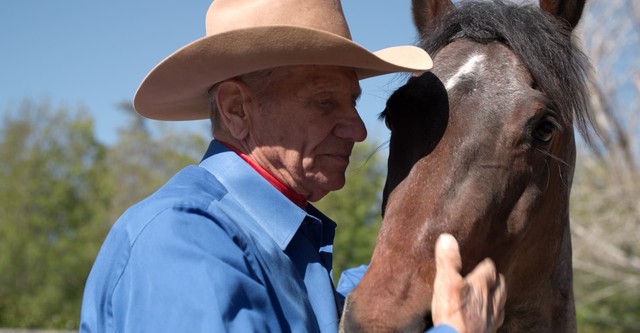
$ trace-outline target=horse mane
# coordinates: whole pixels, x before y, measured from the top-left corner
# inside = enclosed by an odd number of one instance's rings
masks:
[[[555,105],[551,105],[565,123],[570,125],[574,122],[585,140],[589,142],[589,128],[593,128],[587,110],[588,97],[587,78],[589,63],[587,56],[575,45],[569,24],[541,10],[538,6],[508,3],[498,0],[492,1],[467,1],[459,2],[456,10],[451,12],[429,26],[428,31],[423,32],[420,46],[427,50],[430,54],[435,55],[441,48],[458,39],[466,39],[485,44],[496,41],[503,43],[512,49],[533,76],[534,87],[549,96]]]

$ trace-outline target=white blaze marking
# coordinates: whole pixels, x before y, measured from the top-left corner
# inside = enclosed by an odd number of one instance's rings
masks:
[[[448,91],[456,85],[460,80],[464,76],[470,73],[472,73],[485,58],[485,55],[476,54],[470,57],[468,61],[461,67],[459,69],[456,74],[451,77],[446,83],[445,87]]]

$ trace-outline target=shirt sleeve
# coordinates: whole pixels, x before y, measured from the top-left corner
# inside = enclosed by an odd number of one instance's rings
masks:
[[[169,209],[157,216],[133,242],[128,262],[112,296],[114,325],[118,332],[251,332],[286,331],[282,317],[269,299],[269,292],[261,281],[260,274],[247,253],[243,238],[228,227],[203,214],[187,213]]]
[[[337,292],[345,297],[353,290],[360,281],[368,269],[368,265],[362,265],[357,267],[356,267],[345,270],[341,273],[336,289]]]

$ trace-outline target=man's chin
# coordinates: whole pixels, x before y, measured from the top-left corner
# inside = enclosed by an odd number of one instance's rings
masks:
[[[312,192],[311,196],[308,200],[312,202],[315,202],[321,199],[325,196],[331,192],[337,191],[343,188],[345,184],[346,180],[345,181],[344,173],[338,176],[334,176],[334,178],[325,179],[325,181],[318,182],[315,188],[318,190]]]

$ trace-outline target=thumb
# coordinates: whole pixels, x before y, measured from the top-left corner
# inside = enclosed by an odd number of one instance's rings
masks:
[[[465,326],[464,315],[461,311],[464,305],[461,294],[465,288],[465,281],[459,273],[462,267],[458,243],[452,235],[448,234],[441,234],[436,241],[435,248],[436,274],[433,287],[432,309],[432,317],[434,324],[446,323],[454,327],[461,332]]]
[[[461,272],[462,264],[461,256],[460,256],[458,243],[452,235],[444,233],[437,238],[435,249],[436,268],[438,272],[449,272],[453,270],[457,273]]]

